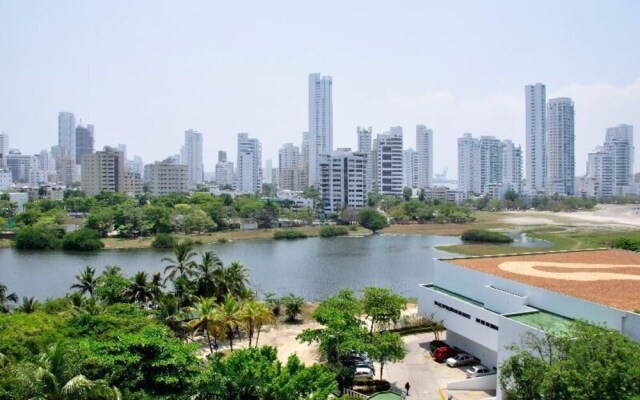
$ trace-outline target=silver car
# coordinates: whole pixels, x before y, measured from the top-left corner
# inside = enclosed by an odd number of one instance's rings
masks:
[[[466,374],[468,378],[475,378],[483,376],[495,374],[497,372],[496,371],[484,366],[480,365],[476,365],[471,368],[466,370]]]
[[[466,353],[460,353],[446,360],[446,364],[450,367],[458,367],[460,366],[472,364],[476,362],[476,358]]]

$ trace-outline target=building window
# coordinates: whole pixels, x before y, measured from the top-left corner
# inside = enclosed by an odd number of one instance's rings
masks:
[[[470,319],[470,314],[466,313],[444,304],[434,300],[434,304],[439,307],[447,310],[448,311],[455,313],[465,318]]]

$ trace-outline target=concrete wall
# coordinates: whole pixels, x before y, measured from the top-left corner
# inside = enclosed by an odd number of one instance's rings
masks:
[[[460,349],[465,352],[466,352],[479,359],[481,364],[490,368],[498,368],[498,352],[486,347],[482,344],[467,336],[461,335],[458,333],[447,329],[447,343],[452,346]]]
[[[468,390],[473,391],[490,390],[494,390],[497,383],[496,374],[479,377],[472,379],[468,379],[459,381],[449,382],[447,385],[447,389],[454,390]]]

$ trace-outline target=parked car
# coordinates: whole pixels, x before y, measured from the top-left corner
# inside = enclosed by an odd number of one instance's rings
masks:
[[[432,354],[432,358],[436,361],[439,362],[443,362],[449,358],[452,357],[458,353],[456,349],[449,347],[444,346],[446,347],[441,347],[436,349]]]
[[[364,363],[373,365],[371,361],[365,353],[360,353],[353,351],[346,355],[341,357],[341,361],[343,365],[348,366],[355,366],[359,363]]]
[[[434,351],[438,348],[442,347],[446,347],[448,346],[445,342],[438,340],[434,340],[429,343],[430,352],[432,355]]]
[[[369,368],[375,375],[375,370],[374,366],[372,362],[368,362],[358,361],[360,362],[355,362],[357,363],[353,366],[357,369],[358,368]]]
[[[356,382],[367,382],[372,381],[374,377],[374,373],[373,372],[370,368],[366,367],[358,367],[355,371],[353,377],[353,381]]]
[[[472,356],[466,353],[459,353],[454,356],[449,358],[446,360],[446,364],[450,367],[457,367],[465,365],[474,364],[476,361],[475,357]]]
[[[495,374],[497,372],[496,371],[484,366],[480,365],[476,365],[471,368],[466,370],[466,374],[468,378],[475,378],[483,376]]]

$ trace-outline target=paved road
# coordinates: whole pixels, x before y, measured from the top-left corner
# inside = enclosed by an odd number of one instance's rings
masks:
[[[385,369],[383,372],[383,378],[389,381],[395,389],[404,391],[404,386],[407,381],[411,384],[408,400],[440,400],[441,398],[438,392],[438,388],[446,388],[446,382],[465,379],[464,369],[450,368],[445,365],[434,362],[430,357],[428,344],[433,338],[433,334],[429,333],[420,334],[405,336],[404,338],[408,351],[407,356],[402,363],[385,365]],[[379,375],[379,366],[376,366],[376,371]]]

